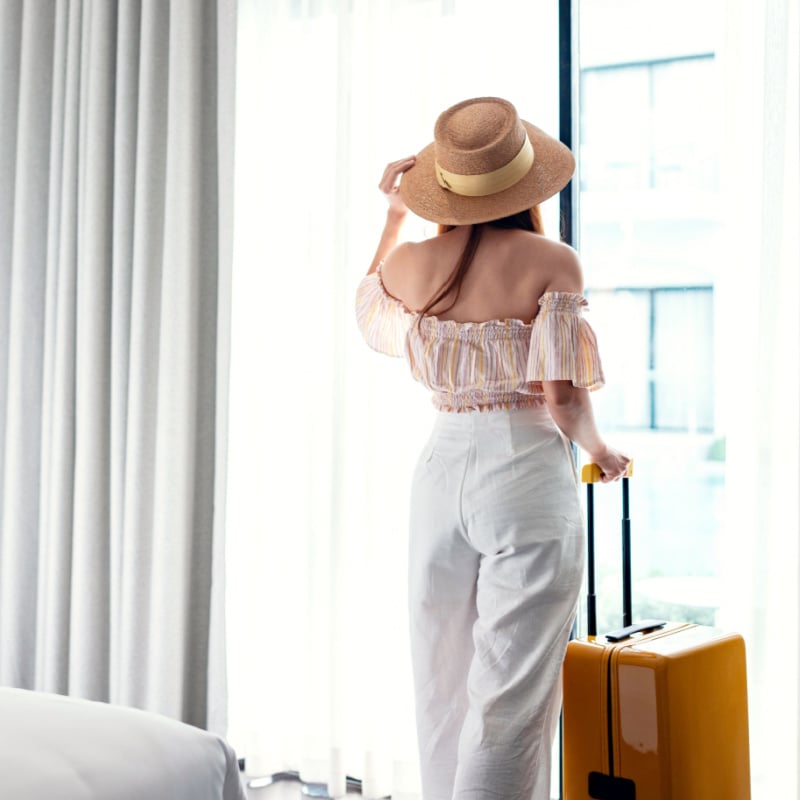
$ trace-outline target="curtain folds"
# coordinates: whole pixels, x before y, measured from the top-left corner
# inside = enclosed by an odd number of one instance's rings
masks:
[[[0,468],[0,683],[117,702],[152,709],[201,726],[207,724],[208,696],[223,690],[224,674],[215,668],[217,686],[209,686],[209,645],[215,546],[214,503],[218,446],[218,366],[227,356],[219,348],[219,288],[228,280],[229,222],[229,165],[230,131],[219,123],[221,102],[228,112],[233,83],[232,58],[219,59],[218,35],[231,36],[232,2],[173,0],[169,2],[15,0],[4,5],[0,44],[0,178],[0,432],[3,456]]]

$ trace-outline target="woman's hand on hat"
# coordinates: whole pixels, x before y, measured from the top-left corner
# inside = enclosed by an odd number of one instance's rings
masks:
[[[399,184],[402,174],[416,164],[416,157],[412,156],[388,164],[379,183],[378,187],[387,199],[389,208],[379,243],[367,274],[374,272],[380,264],[396,246],[408,209],[399,192]]]
[[[399,184],[402,174],[416,164],[416,156],[411,156],[388,164],[379,183],[379,188],[386,198],[389,205],[390,214],[393,212],[399,215],[405,215],[408,209],[399,192]]]

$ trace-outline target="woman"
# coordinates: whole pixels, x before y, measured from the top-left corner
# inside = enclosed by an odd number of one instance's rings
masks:
[[[412,487],[409,576],[412,659],[424,800],[548,800],[550,756],[560,700],[559,675],[582,579],[584,548],[582,517],[569,438],[600,466],[605,481],[619,479],[629,459],[606,445],[596,428],[588,392],[604,383],[594,335],[580,314],[585,304],[580,263],[571,247],[544,238],[538,204],[562,189],[572,176],[575,161],[567,148],[518,116],[512,104],[497,98],[477,98],[454,105],[437,119],[434,142],[415,156],[388,165],[379,187],[390,203],[386,223],[371,269],[358,289],[357,316],[368,345],[382,352],[408,359],[413,377],[432,389],[439,415],[432,436],[417,465]],[[440,235],[422,242],[397,245],[399,229],[408,210],[440,224]]]

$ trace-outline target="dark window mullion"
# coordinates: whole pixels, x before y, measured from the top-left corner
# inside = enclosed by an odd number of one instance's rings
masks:
[[[574,67],[575,63],[574,59],[577,39],[577,3],[573,0],[559,0],[559,139],[575,153],[574,124],[578,90],[577,80],[578,72]],[[577,202],[579,187],[577,173],[560,195],[561,239],[575,248],[577,246],[577,223],[578,215]]]

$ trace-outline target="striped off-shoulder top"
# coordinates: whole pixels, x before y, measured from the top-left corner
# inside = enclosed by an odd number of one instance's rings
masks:
[[[530,407],[544,402],[542,381],[569,380],[576,386],[594,391],[605,383],[594,333],[581,314],[588,302],[579,293],[547,292],[539,299],[539,310],[531,324],[515,319],[478,322],[458,322],[412,312],[385,290],[380,267],[362,280],[357,290],[356,307],[358,326],[370,347],[387,355],[406,358],[414,378],[433,391],[433,404],[441,411],[456,412]]]

